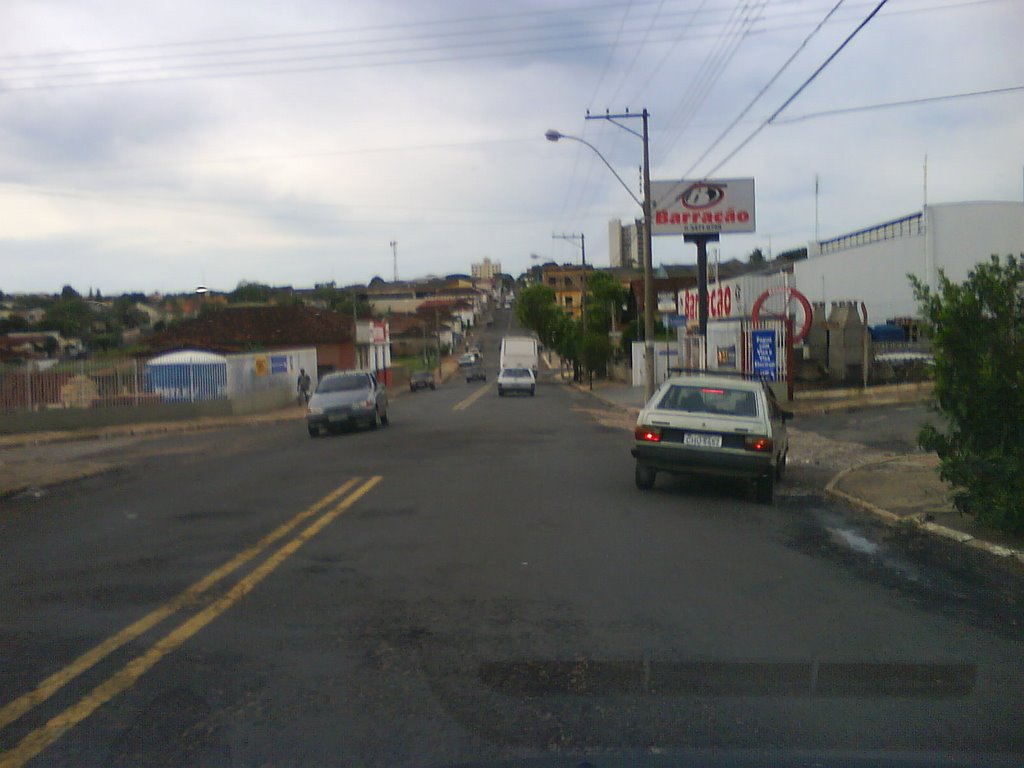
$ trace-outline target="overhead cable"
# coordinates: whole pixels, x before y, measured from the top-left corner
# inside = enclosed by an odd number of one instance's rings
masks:
[[[834,5],[776,72],[737,116],[700,156],[682,176],[686,179],[695,169],[721,142],[746,115],[779,78],[822,28],[838,10],[843,4],[844,0],[838,0]]]
[[[887,4],[888,0],[880,0],[875,7],[829,56],[776,110],[733,150],[715,166],[704,175],[710,177],[744,148],[766,127],[790,105],[818,76],[878,13]]]
[[[974,91],[871,104],[826,110],[775,120],[772,125],[781,125],[794,123],[831,116],[917,105],[975,97],[1004,94],[1013,92],[1024,91],[1024,85]]]

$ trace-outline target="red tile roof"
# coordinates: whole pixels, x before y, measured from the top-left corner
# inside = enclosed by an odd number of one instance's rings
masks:
[[[178,323],[148,339],[146,344],[153,353],[186,348],[196,348],[220,352],[233,352],[327,343],[354,343],[354,322],[348,314],[299,306],[267,306],[263,307],[240,307],[209,311],[199,317]]]

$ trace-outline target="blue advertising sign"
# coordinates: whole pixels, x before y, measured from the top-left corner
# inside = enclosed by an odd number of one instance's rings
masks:
[[[778,373],[776,350],[776,332],[772,330],[753,330],[752,335],[753,357],[753,370],[758,377],[769,380],[776,380]]]
[[[665,315],[661,318],[664,324],[667,328],[672,328],[685,327],[688,319],[686,315]]]
[[[271,356],[271,373],[275,374],[280,373],[288,373],[288,356]]]

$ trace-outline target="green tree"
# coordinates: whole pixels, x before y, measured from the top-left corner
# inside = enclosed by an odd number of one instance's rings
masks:
[[[627,303],[629,295],[628,289],[607,272],[596,271],[589,275],[587,280],[588,294],[586,298],[587,318],[587,332],[595,331],[607,334],[612,330],[612,321],[613,315],[617,326],[621,328],[622,308]]]
[[[592,377],[594,373],[604,373],[612,350],[608,335],[604,333],[589,331],[580,339],[580,362]]]
[[[961,512],[1005,532],[1024,534],[1024,262],[1010,255],[1004,260],[994,255],[989,262],[978,265],[961,285],[951,281],[940,271],[938,288],[934,292],[914,276],[910,277],[923,316],[930,327],[935,361],[935,393],[938,411],[947,425],[942,431],[930,424],[921,429],[920,445],[939,454],[942,477],[954,486],[954,503]]]
[[[70,293],[47,307],[42,321],[39,325],[40,329],[58,331],[64,338],[79,338],[84,340],[89,337],[91,330],[91,324],[94,319],[93,313],[87,302],[76,294],[72,296],[73,288]],[[71,286],[65,286],[66,292]]]
[[[521,290],[516,303],[516,315],[521,325],[537,333],[542,342],[547,346],[553,346],[551,332],[562,313],[556,305],[555,293],[549,286],[537,284],[527,287]]]
[[[752,265],[760,265],[764,264],[766,260],[761,248],[755,248],[750,254],[748,258],[748,263]]]
[[[234,290],[228,294],[228,301],[231,303],[257,303],[264,304],[269,302],[272,294],[272,288],[268,285],[256,282],[240,281]]]

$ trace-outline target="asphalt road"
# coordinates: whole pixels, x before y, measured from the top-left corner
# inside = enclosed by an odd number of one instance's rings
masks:
[[[301,422],[165,437],[123,445],[119,470],[0,504],[0,765],[93,766],[481,765],[556,755],[589,758],[595,765],[657,763],[660,756],[740,759],[771,751],[770,765],[814,755],[937,759],[938,755],[1013,765],[1024,757],[1024,648],[1020,606],[952,572],[916,563],[886,542],[885,533],[792,479],[773,507],[755,505],[744,487],[663,481],[647,494],[634,489],[628,436],[606,408],[584,393],[551,383],[540,387],[536,397],[496,397],[493,371],[504,313],[483,347],[490,374],[487,384],[460,381],[392,401],[390,428],[310,440]]]

